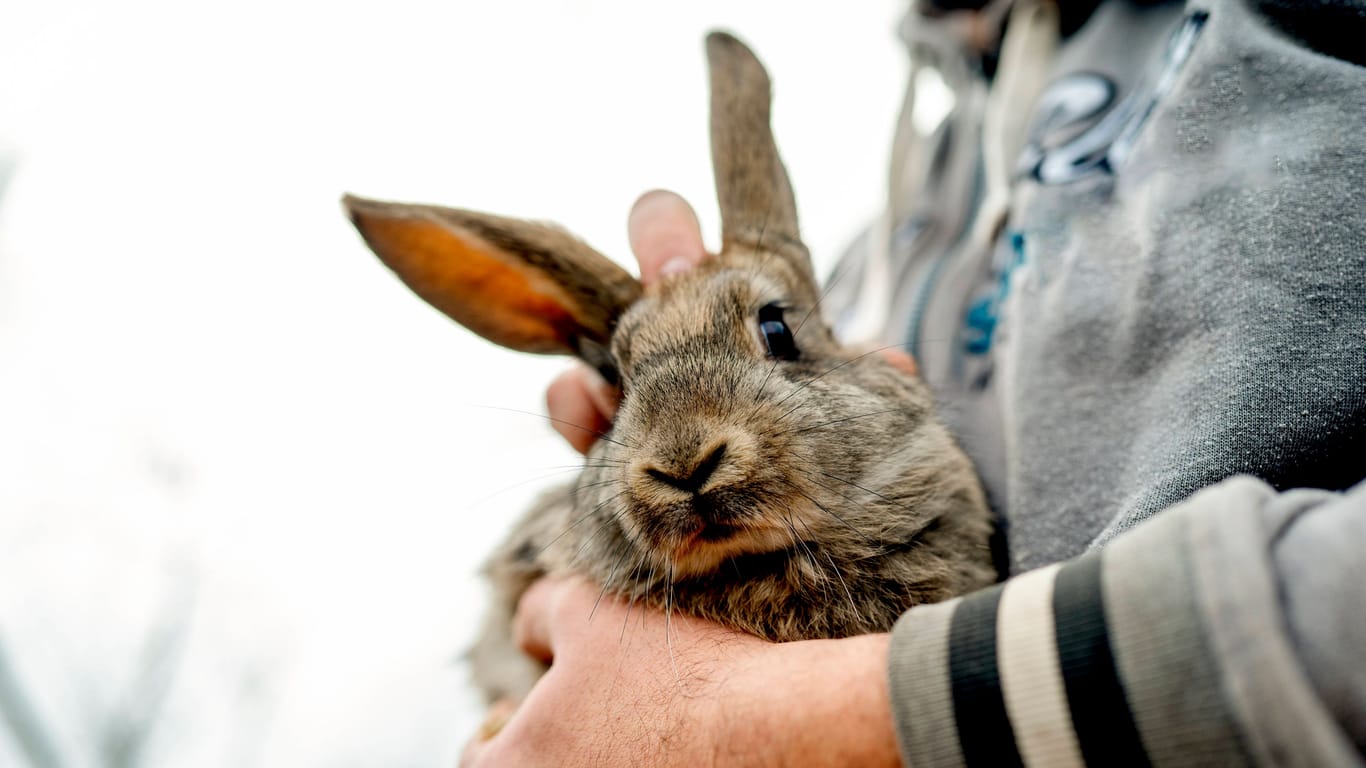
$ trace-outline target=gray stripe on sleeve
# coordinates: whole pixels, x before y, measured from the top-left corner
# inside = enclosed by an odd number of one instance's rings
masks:
[[[916,768],[965,765],[954,717],[954,706],[948,660],[948,640],[952,617],[962,599],[942,603],[916,607],[902,616],[892,630],[889,675],[892,704],[902,756],[906,765]]]
[[[1189,535],[1192,549],[1200,553],[1192,568],[1198,605],[1209,617],[1211,644],[1222,666],[1223,690],[1248,749],[1259,764],[1295,766],[1362,765],[1361,755],[1349,742],[1314,691],[1285,634],[1279,596],[1269,562],[1272,539],[1285,513],[1294,509],[1294,503],[1276,503],[1276,495],[1268,485],[1252,478],[1243,477],[1224,482],[1193,497],[1189,503],[1200,503],[1202,514],[1190,517]]]
[[[1204,635],[1189,562],[1193,554],[1184,534],[1188,519],[1176,508],[1115,539],[1102,555],[1102,582],[1112,649],[1131,711],[1145,747],[1154,766],[1213,765],[1247,762],[1227,711],[1209,641]]]

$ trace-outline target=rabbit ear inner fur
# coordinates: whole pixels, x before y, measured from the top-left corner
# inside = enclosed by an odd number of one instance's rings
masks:
[[[348,195],[342,201],[351,219],[372,250],[421,298],[479,335],[504,346],[526,352],[577,355],[612,378],[612,363],[607,347],[618,316],[640,296],[641,286],[633,276],[574,236],[555,226],[449,208],[375,201]]]

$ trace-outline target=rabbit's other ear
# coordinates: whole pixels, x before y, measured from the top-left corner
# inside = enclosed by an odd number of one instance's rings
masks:
[[[566,231],[553,226],[475,212],[431,206],[375,201],[347,195],[342,204],[370,248],[422,299],[476,333],[503,346],[527,352],[577,355],[613,379],[612,363],[607,348],[616,319],[641,293],[640,284],[629,273]]]
[[[770,124],[770,77],[753,53],[739,40],[725,32],[711,32],[706,42],[710,73],[711,107],[710,121],[713,167],[722,222],[723,251],[736,243],[789,256],[795,267],[815,285],[812,268],[800,238],[795,201],[788,175],[777,150]]]

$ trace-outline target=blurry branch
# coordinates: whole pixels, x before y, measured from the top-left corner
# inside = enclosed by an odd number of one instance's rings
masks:
[[[100,737],[101,763],[106,768],[135,768],[142,764],[145,748],[159,721],[166,699],[181,668],[198,593],[198,575],[193,566],[186,564],[173,570],[168,595],[148,631],[148,636],[140,655],[137,674],[123,702],[116,709]]]
[[[17,162],[5,143],[0,140],[0,202],[3,202],[7,185],[17,165]]]
[[[13,736],[21,755],[25,756],[32,768],[60,768],[63,764],[53,740],[41,722],[10,663],[2,640],[0,640],[0,713]]]
[[[226,745],[225,752],[230,756],[223,764],[240,768],[263,765],[265,761],[265,750],[275,714],[275,694],[274,685],[277,661],[258,659],[247,665],[238,678],[236,694],[233,698],[235,713],[232,741]]]

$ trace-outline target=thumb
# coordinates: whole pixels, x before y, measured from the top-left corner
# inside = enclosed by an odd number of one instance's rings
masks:
[[[514,638],[521,649],[530,656],[548,664],[552,662],[555,654],[559,628],[563,623],[554,620],[567,593],[572,589],[574,582],[564,578],[542,578],[532,584],[520,599],[513,627]]]
[[[665,276],[690,269],[700,263],[706,256],[696,214],[686,201],[675,193],[661,190],[644,193],[635,203],[628,218],[628,233],[630,245],[640,264],[641,281],[649,285]]]
[[[487,713],[484,721],[474,736],[467,742],[460,759],[459,765],[463,768],[470,768],[479,764],[492,747],[490,743],[499,733],[515,712],[519,703],[517,700],[505,698],[494,703]]]

